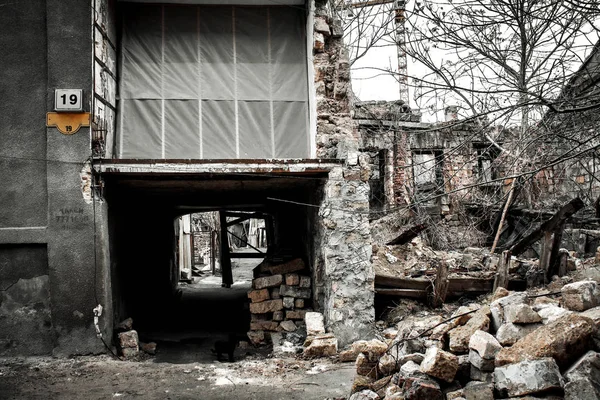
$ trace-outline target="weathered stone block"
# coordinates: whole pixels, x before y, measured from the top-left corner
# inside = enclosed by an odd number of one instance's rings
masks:
[[[420,371],[436,378],[449,382],[453,381],[458,369],[458,360],[456,356],[448,352],[446,352],[436,347],[429,347],[427,350],[420,367]]]
[[[131,318],[127,318],[115,326],[114,330],[118,332],[128,331],[133,329],[133,319]]]
[[[304,349],[304,355],[311,357],[319,357],[332,356],[337,353],[337,349],[338,343],[337,339],[332,335],[325,334],[314,337],[309,346]]]
[[[322,314],[317,312],[306,312],[304,319],[305,320],[307,335],[311,336],[312,335],[316,335],[320,334],[325,333],[324,319]]]
[[[261,314],[278,311],[283,309],[283,302],[280,298],[276,300],[268,300],[263,302],[257,303],[250,303],[250,312],[254,314]]]
[[[488,331],[490,322],[488,315],[490,314],[490,307],[484,306],[476,312],[470,320],[464,325],[453,329],[448,333],[449,337],[449,345],[450,351],[457,353],[467,353],[469,342],[471,337],[477,330]]]
[[[498,330],[496,333],[496,338],[502,346],[510,346],[517,342],[520,339],[542,326],[541,324],[533,324],[517,325],[510,323],[504,323]]]
[[[396,359],[390,355],[384,354],[379,360],[378,364],[378,368],[381,373],[385,376],[391,375],[399,370],[399,365]]]
[[[284,318],[284,312],[280,310],[281,311],[277,311],[273,312],[273,321],[282,321]]]
[[[140,349],[146,353],[151,355],[155,355],[156,353],[156,349],[157,345],[155,342],[145,343],[141,343],[140,341]]]
[[[296,298],[311,299],[311,289],[307,288],[301,288],[298,286],[293,286],[281,285],[280,292],[281,296],[287,296]]]
[[[247,331],[247,336],[252,344],[255,345],[259,345],[265,342],[265,335],[263,331],[249,331],[248,333]]]
[[[302,288],[310,288],[311,286],[311,278],[307,276],[300,276],[299,286]]]
[[[279,324],[278,322],[274,321],[251,321],[250,324],[250,329],[254,331],[277,331]]]
[[[289,286],[298,286],[300,282],[300,278],[298,274],[286,274],[285,279],[285,284]]]
[[[362,390],[362,391],[355,393],[350,396],[349,400],[378,400],[380,396],[376,393],[370,390]]]
[[[253,303],[260,302],[267,300],[271,299],[270,298],[269,290],[265,288],[266,289],[254,290],[248,292],[248,297]]]
[[[575,311],[583,311],[600,305],[600,289],[595,281],[580,281],[563,286],[561,290],[563,303],[566,308]]]
[[[266,266],[263,268],[261,268],[261,271],[268,271],[273,275],[282,274],[286,274],[294,272],[300,271],[305,268],[304,262],[299,258],[298,258],[285,263],[273,266]]]
[[[494,359],[485,359],[480,356],[478,352],[474,350],[469,350],[469,362],[475,367],[480,370],[484,372],[490,372],[494,370]]]
[[[578,315],[572,314],[563,317],[547,325],[541,327],[519,340],[511,347],[502,349],[496,356],[496,367],[508,364],[514,364],[529,359],[538,359],[546,357],[553,357],[557,362],[559,366],[567,367],[592,347],[592,335],[596,328],[592,320]]]
[[[494,400],[494,385],[491,383],[473,382],[469,382],[462,390],[464,395],[463,397],[467,400]]]
[[[494,301],[490,305],[492,327],[496,330],[505,322],[504,313],[504,308],[509,305],[514,304],[521,304],[527,302],[527,294],[522,292],[517,292],[519,293],[514,293]]]
[[[564,308],[556,306],[551,306],[540,309],[538,313],[542,319],[542,323],[547,324],[552,322],[564,316],[572,313],[573,312]]]
[[[552,389],[560,389],[563,385],[563,380],[558,367],[554,359],[550,358],[542,358],[542,359],[522,361],[518,363],[496,368],[494,375],[495,386],[497,390],[510,396],[520,396],[542,392]]]
[[[283,297],[283,307],[289,309],[293,309],[294,307],[294,298],[292,297]]]
[[[529,324],[541,322],[542,319],[539,314],[532,309],[529,305],[525,304],[511,304],[504,307],[504,313],[506,321],[514,324]]]
[[[280,273],[276,275],[272,275],[270,276],[257,278],[253,280],[253,287],[258,290],[260,289],[274,287],[281,285],[283,281],[283,277]]]
[[[118,334],[119,346],[122,348],[132,348],[139,349],[139,339],[137,331],[133,330],[128,330],[130,331],[120,333]]]
[[[295,331],[297,328],[296,324],[292,321],[291,320],[287,320],[285,321],[284,321],[279,324],[280,326],[284,331],[291,332]]]
[[[331,34],[330,29],[330,27],[326,20],[327,19],[323,16],[316,16],[314,20],[314,30],[321,33],[326,36],[328,36]]]
[[[443,400],[444,396],[438,384],[433,380],[417,378],[409,378],[405,381],[404,388],[404,400],[421,400],[425,399],[430,400]]]
[[[470,367],[470,376],[471,380],[476,381],[484,382],[488,383],[492,383],[494,378],[492,372],[488,372],[480,370],[480,369],[472,365]]]
[[[471,337],[469,341],[469,349],[476,351],[481,358],[490,360],[494,358],[498,352],[502,349],[502,347],[495,337],[488,333],[480,330],[477,330]]]
[[[365,355],[361,353],[357,357],[355,362],[356,370],[358,375],[368,376],[374,379],[377,375],[377,370],[378,362],[375,360],[371,360]]]
[[[368,341],[364,340],[355,341],[351,346],[352,351],[357,355],[360,353],[365,354],[367,358],[373,361],[377,360],[380,357],[386,352],[388,347],[385,343],[377,339],[373,339]]]
[[[565,386],[565,400],[586,399],[600,399],[600,354],[593,351],[589,351],[582,357],[568,370],[564,373],[564,377],[567,382]]]
[[[270,298],[273,299],[280,299],[281,297],[280,293],[280,289],[279,287],[275,287],[270,289]]]
[[[297,308],[304,308],[305,306],[305,300],[303,299],[295,299],[294,303],[294,307]]]
[[[304,318],[307,311],[305,310],[295,310],[293,311],[289,310],[287,311],[286,312],[286,319],[299,320],[305,319]]]
[[[373,379],[365,376],[360,375],[356,375],[353,381],[351,389],[351,393],[354,393],[359,392],[363,390],[369,390],[373,381]]]

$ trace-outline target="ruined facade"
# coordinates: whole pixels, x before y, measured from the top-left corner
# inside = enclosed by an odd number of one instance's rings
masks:
[[[305,137],[307,144],[300,157],[279,152],[273,157],[244,152],[244,143],[263,136],[260,125],[269,121],[261,112],[254,128],[245,123],[236,127],[250,136],[237,142],[241,151],[231,157],[217,152],[228,145],[216,138],[204,144],[216,148],[216,157],[189,156],[194,141],[171,150],[163,140],[163,152],[134,155],[136,150],[152,143],[157,124],[132,125],[142,137],[120,135],[130,116],[127,106],[140,96],[128,95],[126,62],[161,64],[159,59],[127,59],[123,53],[123,17],[128,16],[160,36],[159,21],[150,17],[150,5],[105,0],[86,1],[43,1],[10,4],[2,13],[1,39],[8,55],[1,62],[7,77],[2,83],[10,100],[0,120],[0,174],[4,183],[0,189],[0,355],[50,354],[61,355],[95,353],[105,351],[96,330],[110,343],[114,323],[130,315],[139,322],[167,312],[179,274],[173,257],[175,245],[174,220],[185,213],[224,210],[264,211],[274,218],[276,247],[300,256],[307,265],[312,284],[312,308],[324,313],[327,328],[337,336],[341,345],[369,334],[374,317],[369,218],[369,168],[366,154],[360,151],[358,130],[351,116],[349,66],[342,44],[340,25],[325,14],[325,2],[289,1],[301,24],[298,33],[303,40],[304,77],[289,76],[276,84],[304,86],[305,126],[282,122],[293,137]],[[72,135],[61,134],[54,126],[44,126],[44,113],[54,111],[54,90],[60,88],[77,88],[83,91],[83,113],[91,113],[91,126],[82,126]],[[211,1],[198,1],[198,5],[153,5],[186,15],[179,7],[193,7],[195,12],[229,13],[233,6],[198,9]],[[188,121],[161,122],[163,139],[186,130]],[[256,1],[257,8],[239,8],[239,13],[278,13],[281,9]],[[162,97],[164,114],[170,111],[169,99]],[[95,327],[93,309],[103,307]],[[297,145],[285,141],[280,144],[296,152]],[[167,50],[176,36],[170,36],[163,44]],[[244,105],[236,98],[240,114]],[[248,35],[245,42],[259,39]],[[220,34],[217,26],[209,32]],[[173,35],[169,27],[163,34]]]

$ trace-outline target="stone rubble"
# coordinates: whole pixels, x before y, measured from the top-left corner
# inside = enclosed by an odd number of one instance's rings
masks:
[[[276,332],[293,333],[301,332],[303,336],[325,333],[324,327],[318,332],[304,333],[305,321],[305,316],[310,310],[310,300],[312,296],[311,278],[305,274],[307,269],[302,259],[295,259],[282,264],[274,265],[265,262],[255,268],[252,289],[248,293],[250,314],[251,314],[250,330],[247,335],[253,345],[263,345],[272,340],[271,335]],[[327,354],[332,352],[326,345],[324,349]],[[316,350],[316,346],[309,351],[312,355]]]
[[[518,397],[522,399],[544,398],[549,399],[600,399],[600,344],[600,306],[591,309],[592,302],[586,293],[593,293],[595,286],[585,283],[568,284],[559,292],[530,295],[525,292],[509,292],[501,288],[494,295],[490,304],[471,304],[444,311],[448,315],[458,317],[450,321],[426,311],[407,316],[394,327],[381,327],[382,339],[357,341],[337,355],[340,362],[355,362],[357,377],[353,386],[353,395],[374,392],[379,400],[418,399],[491,400],[495,398]],[[585,304],[583,312],[566,309],[567,303],[561,293],[579,299],[574,303]],[[472,310],[478,310],[465,316],[458,316]],[[575,287],[582,296],[575,297]]]

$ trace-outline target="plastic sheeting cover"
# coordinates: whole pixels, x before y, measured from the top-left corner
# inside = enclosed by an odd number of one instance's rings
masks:
[[[124,7],[122,31],[119,118],[117,151],[120,158],[211,159],[308,158],[310,154],[308,119],[307,69],[305,27],[305,11],[296,7],[189,6],[175,5],[131,4]]]

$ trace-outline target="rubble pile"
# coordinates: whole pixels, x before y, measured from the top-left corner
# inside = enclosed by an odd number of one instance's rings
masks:
[[[150,355],[156,355],[156,343],[152,342],[148,343],[140,342],[137,331],[133,329],[133,318],[127,318],[115,326],[114,330],[117,337],[117,346],[120,356],[126,359],[136,359],[141,354],[140,351]]]
[[[274,265],[264,263],[255,268],[252,289],[248,293],[250,311],[251,315],[250,330],[247,335],[254,345],[264,344],[270,337],[270,332],[277,332],[294,333],[304,328],[304,319],[307,311],[311,311],[310,306],[311,296],[311,278],[303,273],[306,269],[304,262],[300,259],[295,259],[284,264]]]
[[[540,293],[512,292],[500,287],[486,305],[470,304],[460,307],[448,318],[437,315],[418,316],[410,315],[393,327],[384,330],[381,339],[354,342],[350,348],[339,353],[339,361],[354,362],[357,374],[353,384],[351,400],[375,399],[396,400],[436,399],[459,400],[507,398],[582,399],[600,399],[600,284],[587,280],[564,285],[559,292],[549,292],[545,289]]]
[[[429,278],[436,275],[436,267],[441,261],[445,262],[449,270],[449,277],[472,277],[493,279],[496,273],[499,261],[498,255],[489,253],[489,249],[474,247],[468,247],[461,251],[447,251],[435,250],[424,244],[421,239],[417,237],[407,244],[399,245],[373,245],[373,263],[376,275],[393,276],[405,278]],[[528,287],[537,286],[544,283],[544,276],[539,267],[539,259],[531,259],[512,256],[508,270],[511,278],[525,281]],[[559,251],[567,253],[566,262],[567,272],[575,271],[583,268],[586,261],[578,258],[576,252],[562,249]],[[587,261],[593,263],[593,258]]]

